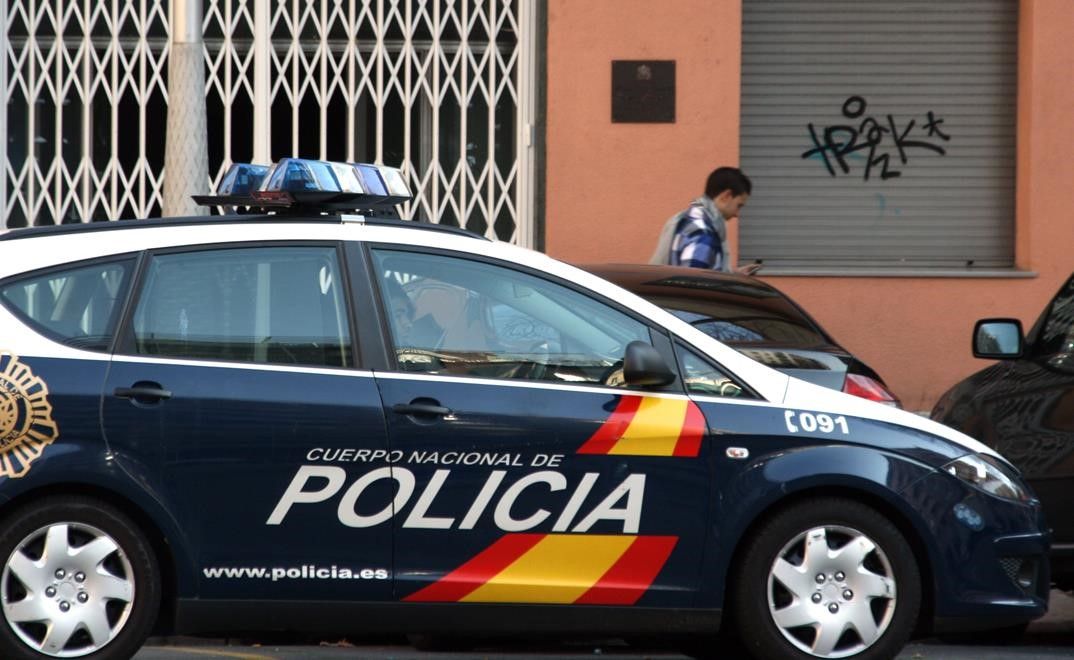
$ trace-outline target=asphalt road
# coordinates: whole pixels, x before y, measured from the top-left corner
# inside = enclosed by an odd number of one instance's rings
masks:
[[[252,642],[248,640],[219,640],[176,638],[154,640],[135,656],[135,660],[330,660],[363,658],[389,660],[514,660],[521,658],[554,658],[558,660],[683,660],[689,657],[674,649],[655,646],[633,647],[620,640],[605,640],[558,642],[517,641],[510,643],[492,643],[464,652],[422,652],[411,647],[400,639],[356,639],[326,640],[317,644],[291,645]],[[949,644],[934,640],[921,640],[910,643],[899,656],[897,660],[1034,660],[1074,658],[1074,597],[1053,590],[1049,614],[1032,625],[1022,643],[1016,646],[992,646]],[[725,655],[727,660],[736,660],[735,655]]]

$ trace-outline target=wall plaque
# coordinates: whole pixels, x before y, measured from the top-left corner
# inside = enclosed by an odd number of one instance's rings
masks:
[[[648,61],[616,60],[612,62],[612,123],[675,123],[675,60]]]

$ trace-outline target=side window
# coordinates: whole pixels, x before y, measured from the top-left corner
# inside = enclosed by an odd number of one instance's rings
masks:
[[[127,260],[83,266],[30,277],[6,284],[0,290],[0,299],[9,309],[13,309],[39,331],[57,338],[65,345],[96,351],[106,351],[109,347],[117,320],[120,304],[125,298],[134,261]]]
[[[436,255],[384,250],[373,250],[384,307],[388,310],[393,345],[400,370],[436,374],[622,386],[622,360],[626,345],[635,340],[651,342],[648,326],[600,301],[572,289],[507,267]]]
[[[1042,356],[1050,356],[1074,353],[1074,277],[1071,277],[1055,297],[1050,305],[1035,346],[1035,352]]]
[[[694,394],[735,398],[754,398],[749,392],[744,389],[722,370],[714,365],[709,361],[681,345],[676,345],[676,352],[683,371],[683,380],[688,392]]]
[[[341,367],[350,366],[350,333],[336,248],[294,246],[211,250],[154,256],[148,268],[133,320],[135,351],[142,355],[266,363]]]

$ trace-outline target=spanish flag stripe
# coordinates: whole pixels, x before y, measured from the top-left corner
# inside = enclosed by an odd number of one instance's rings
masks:
[[[436,582],[427,586],[408,596],[403,600],[414,602],[454,602],[462,599],[505,569],[528,552],[547,535],[541,534],[508,534],[465,563]]]
[[[702,412],[694,402],[690,401],[687,407],[685,422],[675,447],[673,455],[681,457],[695,457],[699,454],[701,440],[704,436],[706,429],[706,422]]]
[[[642,402],[643,397],[632,395],[623,395],[611,415],[601,426],[581,447],[578,451],[579,454],[607,454],[619,439],[630,423]]]
[[[608,453],[622,455],[672,456],[686,417],[686,410],[689,400],[651,397],[645,397],[622,437]]]
[[[651,585],[665,564],[677,541],[677,537],[669,536],[638,536],[629,548],[599,581],[576,601],[575,604],[600,605],[634,605]]]
[[[566,604],[572,603],[585,593],[614,565],[633,543],[635,536],[551,534],[486,583],[463,598],[463,602],[496,602]]]

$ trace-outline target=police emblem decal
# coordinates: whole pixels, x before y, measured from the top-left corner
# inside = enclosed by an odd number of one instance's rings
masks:
[[[48,400],[48,388],[44,381],[33,373],[30,368],[11,353],[0,351],[0,476],[16,478],[26,475],[32,462],[40,456],[45,448],[58,437],[58,428],[52,417],[52,407]]]

